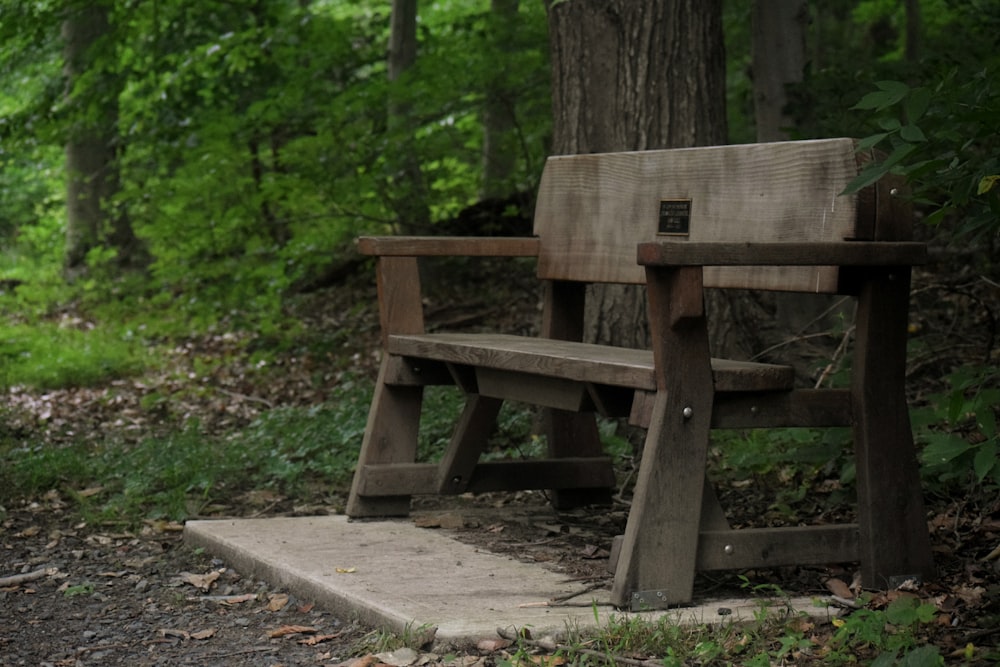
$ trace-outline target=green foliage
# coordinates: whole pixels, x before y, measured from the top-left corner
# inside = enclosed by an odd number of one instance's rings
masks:
[[[775,495],[769,509],[785,520],[795,518],[804,503],[825,503],[831,505],[846,501],[847,490],[852,487],[855,477],[849,431],[845,429],[824,429],[787,428],[783,429],[758,429],[746,431],[717,431],[713,433],[712,455],[717,461],[716,469],[724,479],[742,483],[753,480],[759,488]],[[830,494],[816,494],[817,485],[831,479],[839,482]]]
[[[206,436],[193,421],[182,430],[132,443],[112,438],[96,443],[79,442],[62,447],[10,438],[0,438],[0,504],[7,505],[52,493],[74,500],[80,513],[96,522],[113,519],[135,524],[148,517],[178,520],[202,512],[213,503],[232,503],[240,494],[255,489],[268,489],[304,502],[347,493],[360,441],[363,435],[371,389],[369,384],[346,380],[336,400],[327,405],[305,408],[283,408],[268,412],[249,425],[227,436]],[[95,495],[78,493],[89,488],[100,489]]]
[[[890,602],[884,610],[860,609],[841,619],[834,621],[837,628],[828,646],[829,651],[824,657],[826,664],[852,664],[856,662],[858,653],[873,654],[878,657],[870,664],[880,667],[888,667],[896,665],[911,667],[935,667],[945,664],[937,646],[919,646],[919,633],[922,627],[932,623],[937,612],[936,605],[911,597],[900,596]]]
[[[482,177],[482,112],[487,93],[498,86],[514,91],[507,101],[516,116],[516,168],[504,185],[512,191],[532,188],[543,158],[550,124],[544,6],[522,3],[510,39],[499,40],[488,2],[442,2],[421,7],[420,53],[415,67],[389,91],[384,50],[388,35],[388,5],[369,2],[312,3],[235,1],[122,3],[111,4],[111,32],[87,55],[90,66],[73,84],[75,97],[89,103],[74,106],[64,103],[58,27],[69,0],[47,3],[16,3],[22,11],[5,14],[0,31],[10,39],[0,43],[0,137],[0,240],[5,253],[0,260],[0,278],[24,279],[34,301],[50,305],[65,297],[35,284],[60,273],[64,235],[62,149],[67,132],[109,103],[117,108],[116,134],[120,188],[104,209],[129,220],[149,259],[148,279],[115,296],[141,299],[141,307],[170,308],[199,326],[208,326],[238,309],[245,314],[237,324],[251,328],[277,316],[289,287],[335,261],[334,252],[358,233],[395,226],[401,209],[398,154],[412,154],[421,165],[432,222],[446,218],[477,199]],[[116,258],[105,253],[90,269],[108,265],[112,273],[95,272],[98,290],[107,298]],[[402,126],[387,121],[389,92],[408,109],[413,121]]]
[[[875,113],[879,131],[860,141],[859,149],[883,148],[887,155],[863,170],[847,189],[852,193],[890,173],[902,175],[912,184],[914,202],[934,208],[927,218],[928,224],[952,223],[955,239],[994,241],[1000,229],[1000,190],[994,187],[1000,173],[1000,142],[1000,86],[996,85],[996,68],[987,67],[971,73],[952,70],[940,81],[930,86],[913,87],[898,81],[879,81],[878,90],[866,94],[854,108]]]
[[[149,359],[141,345],[125,335],[115,335],[91,328],[88,323],[67,321],[56,325],[51,324],[0,326],[0,388],[21,385],[44,390],[53,388],[89,386],[136,373],[148,363]]]
[[[997,429],[997,412],[1000,407],[1000,374],[993,368],[980,367],[958,369],[947,378],[949,390],[928,397],[928,405],[912,410],[916,439],[923,446],[921,457],[925,477],[945,487],[956,484],[964,485],[971,483],[990,489],[1000,488],[1000,436]]]
[[[979,271],[995,271],[994,253],[1000,230],[1000,193],[995,186],[1000,172],[1000,91],[997,80],[1000,63],[995,36],[1000,25],[1000,7],[995,3],[949,3],[938,0],[921,4],[923,58],[918,61],[903,61],[902,36],[896,42],[896,48],[886,52],[870,80],[876,80],[875,90],[864,94],[852,110],[867,123],[861,147],[878,149],[885,156],[874,161],[847,189],[851,193],[887,174],[902,175],[911,185],[913,201],[926,216],[926,222],[939,228],[946,240],[979,250]],[[854,13],[859,19],[879,22],[902,35],[902,3],[861,2]]]

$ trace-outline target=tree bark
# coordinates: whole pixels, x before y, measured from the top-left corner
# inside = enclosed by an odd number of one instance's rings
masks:
[[[107,8],[94,2],[69,10],[62,25],[64,44],[64,67],[69,105],[81,120],[70,127],[65,148],[67,179],[67,217],[65,263],[66,274],[71,277],[85,272],[87,254],[105,242],[117,251],[116,263],[122,268],[141,264],[141,250],[127,216],[113,206],[111,200],[120,187],[117,163],[119,143],[117,131],[119,81],[114,75],[105,73],[98,75],[103,84],[96,91],[96,112],[81,109],[95,94],[92,90],[83,95],[74,92],[74,86],[81,75],[94,65],[94,49],[99,40],[110,32]]]
[[[906,25],[905,54],[905,58],[907,62],[915,64],[919,63],[921,47],[922,24],[919,0],[905,0]]]
[[[803,0],[754,0],[751,19],[752,37],[752,59],[753,87],[757,140],[763,142],[787,140],[790,136],[788,129],[793,126],[793,120],[785,111],[788,102],[787,85],[802,82],[806,59],[806,29],[808,21],[808,4]]]
[[[430,221],[430,216],[422,170],[413,148],[415,129],[409,102],[400,80],[416,62],[418,49],[417,30],[417,0],[393,0],[392,5],[387,66],[390,85],[388,115],[388,131],[396,136],[397,148],[391,161],[390,200],[403,231],[426,231]]]
[[[727,139],[725,104],[725,60],[721,15],[721,1],[657,0],[646,2],[627,0],[573,0],[548,4],[553,83],[553,153],[568,154],[723,144]],[[624,286],[598,286],[588,291],[586,314],[588,340],[633,347],[648,346],[644,291]]]
[[[516,165],[517,139],[514,132],[516,125],[515,113],[517,92],[513,82],[509,81],[501,69],[486,85],[483,115],[483,182],[480,194],[482,199],[498,198],[510,195],[515,190],[511,181]],[[498,55],[511,50],[517,30],[519,0],[491,0],[490,33],[492,44]]]

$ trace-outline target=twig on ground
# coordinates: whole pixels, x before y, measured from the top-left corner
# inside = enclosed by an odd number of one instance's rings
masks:
[[[12,575],[4,577],[0,577],[0,586],[15,586],[24,583],[37,580],[45,577],[50,573],[46,568],[34,571],[17,575]]]
[[[553,597],[550,601],[550,606],[559,606],[558,603],[562,603],[591,591],[605,587],[605,581],[598,581],[600,582],[593,583],[577,591]]]

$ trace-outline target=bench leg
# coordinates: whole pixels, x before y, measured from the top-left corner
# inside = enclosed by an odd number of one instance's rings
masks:
[[[701,270],[688,269],[646,270],[653,344],[658,370],[656,396],[612,591],[612,604],[624,607],[656,607],[691,602],[696,568],[714,390],[701,289]],[[712,523],[719,518],[716,508],[711,509]]]
[[[856,352],[853,364],[854,435],[857,476],[862,583],[866,587],[880,589],[896,587],[905,577],[931,578],[934,569],[918,467],[904,391],[907,314],[910,282],[908,268],[898,268],[888,275],[875,277],[866,282],[858,303]]]
[[[603,451],[594,413],[578,413],[555,409],[546,409],[542,416],[542,430],[546,437],[549,456],[554,458],[567,457],[602,457]],[[612,489],[608,488],[557,489],[549,491],[553,506],[558,509],[569,509],[590,505],[611,505]]]
[[[345,513],[354,518],[385,516],[406,516],[410,509],[410,497],[406,495],[369,497],[360,495],[357,490],[362,487],[365,465],[379,463],[413,463],[416,457],[419,423],[423,394],[423,386],[402,386],[386,385],[385,380],[390,370],[391,358],[387,355],[383,360],[370,409],[364,438]]]
[[[466,403],[451,440],[439,464],[438,483],[438,494],[457,494],[465,492],[472,477],[473,472],[486,445],[489,437],[496,425],[496,420],[503,403],[501,399],[486,397],[476,394],[466,394]]]
[[[706,411],[706,417],[685,419],[679,408],[662,394],[655,405],[649,432],[643,450],[641,463],[612,589],[612,603],[620,607],[634,607],[636,596],[644,598],[646,606],[655,607],[688,603],[692,597],[703,502],[705,498],[705,477],[711,404],[691,405],[692,411]]]

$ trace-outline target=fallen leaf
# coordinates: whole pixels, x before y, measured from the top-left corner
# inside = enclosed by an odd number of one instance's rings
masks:
[[[89,497],[96,495],[100,493],[104,490],[100,485],[95,487],[91,487],[78,491],[77,495],[84,498]]]
[[[276,638],[293,634],[312,634],[317,632],[316,628],[308,626],[284,625],[268,633],[268,637],[272,638]]]
[[[38,535],[41,531],[41,527],[32,525],[15,534],[15,537],[32,537]]]
[[[190,634],[190,639],[201,640],[207,639],[215,635],[217,630],[214,628],[210,628],[208,629],[196,632]]]
[[[349,667],[371,667],[377,663],[378,659],[373,655],[369,654],[361,658],[356,659],[347,666]]]
[[[196,587],[204,591],[208,591],[214,582],[219,578],[221,571],[216,570],[202,575],[184,572],[180,574],[180,579],[184,582]]]
[[[480,652],[491,653],[509,647],[512,643],[510,640],[502,639],[483,639],[477,643],[477,648]]]
[[[255,594],[249,593],[235,596],[227,596],[219,600],[220,604],[231,605],[235,605],[254,600],[258,597]]]
[[[189,633],[183,630],[169,629],[161,629],[158,631],[161,637],[168,638],[177,638],[186,640],[189,639],[190,635]]]
[[[356,567],[349,567],[345,568],[339,567],[335,569],[335,573],[342,574],[356,573]]]
[[[854,593],[846,583],[840,579],[836,578],[829,578],[824,582],[826,587],[833,595],[847,599],[852,599],[855,597]]]
[[[337,638],[343,633],[339,633],[318,635],[299,640],[298,643],[304,645],[311,646]]]
[[[308,602],[310,603],[305,603],[301,605],[297,608],[298,612],[305,614],[311,612],[314,607],[316,603]]]
[[[268,611],[277,612],[284,608],[289,603],[289,596],[286,594],[278,593],[269,595],[269,599],[267,607]]]

